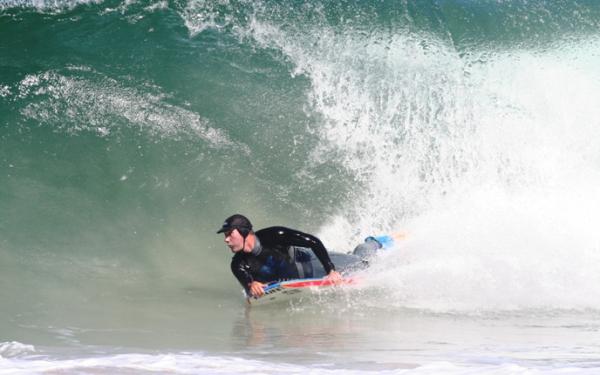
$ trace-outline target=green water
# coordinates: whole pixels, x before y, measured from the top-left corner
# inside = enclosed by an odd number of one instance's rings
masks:
[[[354,340],[361,350],[376,345],[382,321],[390,321],[397,338],[412,322],[423,328],[442,315],[440,326],[458,340],[452,319],[484,315],[472,332],[485,334],[490,311],[517,311],[492,329],[493,335],[508,326],[518,338],[523,311],[537,310],[544,319],[563,309],[572,312],[560,322],[589,321],[579,332],[586,348],[597,348],[585,332],[593,331],[598,306],[596,211],[598,200],[597,106],[600,6],[594,1],[353,1],[331,2],[263,1],[14,1],[0,3],[0,343],[11,341],[51,348],[64,347],[89,352],[91,347],[198,350],[226,353],[273,353],[280,343],[292,363],[314,360],[313,353],[295,352],[285,337],[302,335],[302,330],[283,319],[265,323],[265,312],[246,314],[239,286],[229,272],[230,255],[216,231],[225,217],[237,212],[250,216],[256,228],[279,224],[318,234],[332,251],[348,251],[367,235],[406,230],[411,233],[403,256],[382,259],[365,278],[382,289],[357,306],[352,294],[322,309],[291,311],[279,306],[275,311],[294,314],[320,349]],[[431,341],[386,342],[399,351],[411,345],[438,353]],[[373,350],[369,355],[374,362],[394,363],[393,357]],[[331,354],[339,364],[357,352],[340,350]],[[318,341],[329,326],[336,326],[331,340]],[[561,330],[550,341],[559,342],[573,331]],[[393,321],[394,311],[406,320]]]

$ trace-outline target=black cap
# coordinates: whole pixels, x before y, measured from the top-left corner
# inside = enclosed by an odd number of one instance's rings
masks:
[[[245,229],[247,233],[252,230],[252,225],[248,218],[240,214],[234,214],[226,219],[223,224],[221,228],[216,233],[223,233],[228,231],[232,229]]]

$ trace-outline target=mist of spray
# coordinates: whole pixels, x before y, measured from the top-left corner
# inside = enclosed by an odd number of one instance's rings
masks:
[[[323,115],[324,122],[317,131],[324,140],[313,155],[315,163],[334,160],[355,175],[357,189],[350,199],[340,203],[339,211],[321,231],[321,235],[332,248],[350,248],[367,235],[404,230],[409,235],[394,253],[383,255],[368,272],[373,283],[384,287],[395,298],[386,298],[385,304],[438,310],[600,309],[600,277],[596,271],[600,266],[600,239],[595,225],[600,219],[600,151],[594,146],[600,135],[600,111],[593,101],[600,95],[599,40],[591,38],[568,42],[555,49],[474,50],[459,54],[451,45],[432,36],[398,32],[345,30],[296,33],[256,19],[251,25],[252,36],[263,46],[278,48],[295,64],[297,74],[305,74],[313,84],[310,99],[314,110]]]

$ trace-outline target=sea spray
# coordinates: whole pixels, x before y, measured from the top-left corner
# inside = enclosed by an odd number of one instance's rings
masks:
[[[595,270],[600,264],[599,241],[592,224],[598,221],[599,153],[593,146],[598,138],[598,110],[592,100],[600,94],[599,75],[592,65],[598,62],[598,38],[590,37],[529,50],[482,45],[462,50],[433,34],[377,29],[363,31],[355,26],[320,26],[320,32],[303,33],[300,29],[278,26],[257,16],[250,25],[251,36],[262,46],[280,50],[311,83],[310,99],[314,110],[322,115],[325,122],[316,130],[323,140],[312,155],[314,163],[337,162],[355,177],[355,191],[347,196],[330,224],[323,224],[322,235],[336,249],[348,248],[368,234],[410,228],[409,255],[399,251],[397,262],[387,259],[386,265],[371,272],[400,296],[391,303],[440,310],[484,310],[541,308],[562,309],[598,309]]]

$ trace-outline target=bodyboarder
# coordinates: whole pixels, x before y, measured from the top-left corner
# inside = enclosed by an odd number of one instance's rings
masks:
[[[297,230],[279,226],[265,228],[255,232],[249,219],[242,215],[236,214],[226,219],[217,233],[224,233],[224,241],[234,254],[231,263],[231,270],[248,294],[256,297],[263,296],[266,283],[278,280],[318,277],[323,275],[323,270],[326,279],[336,282],[341,281],[342,277],[337,270],[321,240],[315,236]],[[319,261],[322,270],[315,269],[309,250],[311,250]]]

